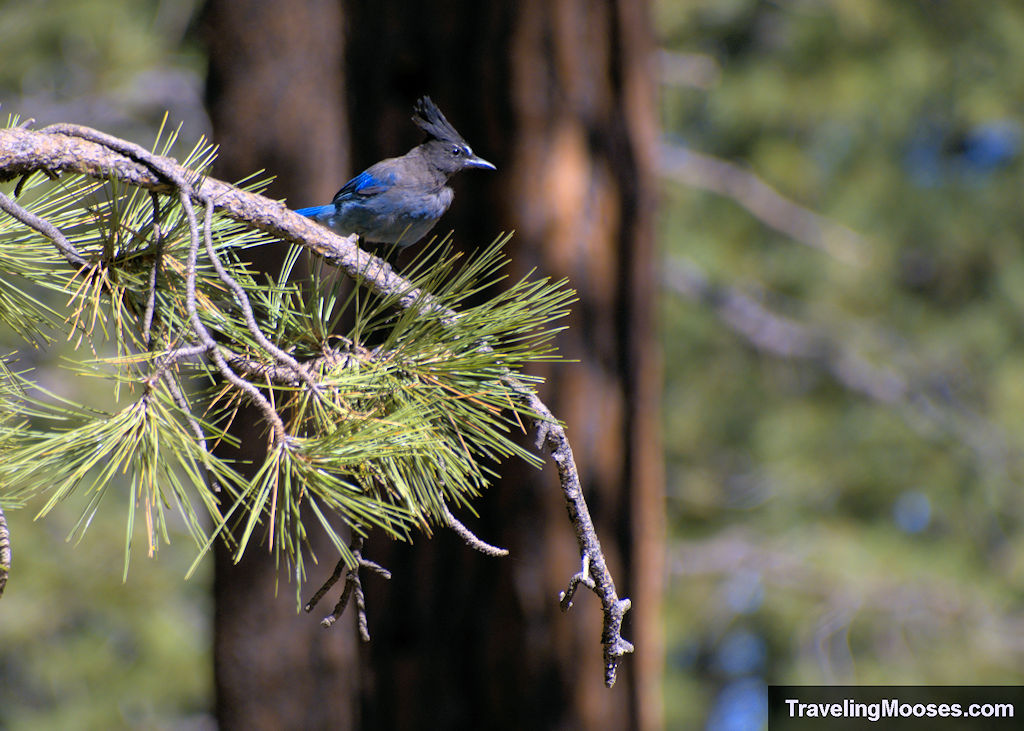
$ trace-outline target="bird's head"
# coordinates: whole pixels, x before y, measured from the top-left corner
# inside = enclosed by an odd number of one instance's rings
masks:
[[[474,154],[469,145],[448,121],[427,95],[417,100],[412,121],[427,133],[428,139],[422,146],[425,155],[434,167],[449,176],[465,168],[497,169],[494,165]]]

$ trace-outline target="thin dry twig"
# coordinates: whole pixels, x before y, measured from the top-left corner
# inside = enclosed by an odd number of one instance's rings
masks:
[[[686,184],[731,198],[768,226],[806,245],[820,250],[848,264],[863,265],[870,255],[869,245],[861,235],[849,228],[790,200],[751,172],[733,163],[677,145],[663,144],[659,156],[662,174]]]
[[[803,323],[773,311],[758,298],[744,292],[741,287],[712,281],[696,263],[681,256],[668,261],[662,280],[672,292],[706,305],[730,328],[757,349],[773,356],[812,363],[845,388],[887,406],[894,406],[914,424],[926,423],[968,445],[982,462],[1001,472],[1011,458],[1006,436],[998,426],[965,408],[949,395],[954,390],[940,380],[914,378],[890,358],[880,363],[874,362],[848,338],[841,337],[827,328]],[[874,337],[888,339],[887,335],[880,333]]]
[[[241,310],[249,331],[260,346],[276,360],[293,369],[297,375],[315,395],[319,392],[320,388],[303,365],[290,355],[271,342],[262,331],[257,322],[248,296],[243,287],[229,274],[220,261],[212,242],[212,224],[213,202],[207,198],[205,202],[204,227],[204,238],[207,255],[221,280],[234,294],[236,302]]]
[[[906,399],[910,389],[906,379],[890,368],[883,368],[871,365],[850,346],[828,334],[773,312],[756,298],[736,287],[713,283],[693,261],[678,257],[669,261],[662,280],[671,291],[711,307],[727,325],[758,349],[780,357],[818,361],[844,386],[885,404],[892,404]]]
[[[151,345],[151,330],[155,313],[158,278],[163,255],[164,238],[161,228],[161,220],[160,197],[151,190],[149,194],[153,209],[153,235],[154,239],[153,262],[149,277],[147,301],[143,321],[142,338],[147,347]]]
[[[497,557],[507,556],[509,553],[508,549],[501,548],[488,543],[480,539],[453,515],[447,505],[443,503],[442,507],[443,511],[442,515],[446,521],[447,526],[461,538],[470,547],[486,555]]]
[[[556,464],[571,523],[575,529],[581,555],[583,570],[572,577],[568,588],[559,598],[564,612],[571,606],[573,596],[580,582],[591,589],[600,599],[603,616],[602,643],[604,647],[605,681],[607,688],[615,684],[618,665],[624,657],[634,651],[634,646],[620,635],[622,622],[631,605],[630,599],[618,597],[585,500],[571,447],[563,427],[534,392],[519,382],[507,380],[524,399],[531,410],[540,417],[535,421],[537,447],[547,449]]]
[[[8,578],[11,566],[12,558],[9,531],[5,514],[1,505],[0,508],[0,597],[2,597]]]
[[[42,234],[53,242],[70,264],[78,267],[87,266],[88,262],[67,239],[59,229],[48,221],[30,212],[2,193],[0,193],[0,209]]]
[[[208,451],[205,435],[197,419],[193,416],[191,408],[176,378],[171,374],[169,370],[163,370],[160,374],[160,376],[171,395],[172,399],[186,417],[200,447],[204,452]]]
[[[190,244],[186,268],[186,305],[193,331],[200,341],[209,357],[225,379],[248,396],[251,401],[257,406],[272,429],[277,445],[284,445],[288,443],[287,432],[282,419],[267,399],[255,386],[234,373],[226,363],[217,344],[199,317],[196,298],[196,271],[199,242],[198,226],[192,203],[185,191],[180,190],[179,197],[188,222],[190,237]]]
[[[321,621],[322,627],[329,628],[339,619],[351,598],[355,597],[358,631],[363,642],[370,642],[366,615],[365,598],[361,583],[360,569],[368,569],[389,580],[392,573],[378,564],[363,557],[362,552],[364,539],[358,535],[350,545],[350,551],[356,562],[355,567],[349,567],[343,557],[339,559],[332,573],[321,587],[303,608],[308,614],[344,574],[345,578],[345,585],[341,595],[332,612]]]
[[[563,612],[567,611],[572,607],[575,594],[581,584],[595,592],[596,585],[593,579],[590,575],[590,559],[589,554],[583,554],[581,570],[571,577],[566,591],[560,592],[559,598],[560,607]]]

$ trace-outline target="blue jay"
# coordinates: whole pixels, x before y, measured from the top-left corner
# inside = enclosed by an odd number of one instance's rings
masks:
[[[400,157],[386,159],[373,165],[346,183],[335,196],[331,204],[300,209],[296,211],[343,235],[357,234],[366,242],[372,244],[394,244],[401,248],[411,245],[426,235],[452,203],[454,193],[448,182],[450,177],[463,168],[497,169],[493,164],[475,155],[468,144],[446,119],[429,97],[425,96],[416,101],[412,121],[428,134],[427,140]]]

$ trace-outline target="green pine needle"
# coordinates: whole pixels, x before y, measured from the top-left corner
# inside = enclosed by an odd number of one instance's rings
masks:
[[[468,506],[491,483],[497,464],[512,457],[539,466],[541,457],[520,444],[523,426],[535,418],[507,377],[512,374],[520,385],[538,381],[524,369],[557,359],[555,340],[575,295],[563,282],[528,278],[508,283],[507,234],[474,254],[458,254],[447,239],[423,246],[403,273],[412,286],[430,294],[431,306],[399,307],[400,293],[381,297],[360,281],[350,282],[319,261],[302,267],[302,248],[289,247],[277,276],[258,275],[238,257],[243,248],[282,244],[239,222],[215,214],[210,233],[221,265],[246,291],[261,332],[279,348],[312,368],[321,392],[263,377],[261,369],[282,369],[249,329],[234,294],[224,285],[200,245],[195,287],[198,316],[231,362],[248,363],[256,370],[238,370],[273,403],[293,441],[270,445],[266,458],[256,465],[232,465],[212,452],[247,399],[225,382],[204,356],[173,359],[178,348],[196,341],[187,309],[185,261],[191,244],[187,220],[176,196],[159,196],[156,222],[153,195],[129,185],[68,175],[55,182],[38,173],[23,182],[17,202],[60,228],[91,265],[76,271],[43,236],[7,216],[0,216],[0,321],[32,348],[67,342],[74,354],[55,363],[71,383],[89,379],[90,392],[108,395],[89,406],[44,391],[40,366],[15,375],[0,365],[0,496],[6,505],[40,502],[39,518],[73,496],[85,506],[71,537],[81,538],[98,510],[125,507],[125,570],[140,535],[150,556],[168,539],[170,514],[176,512],[204,556],[216,539],[229,541],[237,558],[259,546],[273,550],[301,582],[310,553],[309,532],[323,530],[350,567],[356,562],[337,526],[361,535],[374,528],[402,541],[446,524],[446,505]],[[198,178],[206,174],[215,150],[203,140],[183,159]],[[178,131],[163,128],[152,150],[165,155],[176,142]],[[252,178],[246,187],[257,190],[267,183]],[[143,320],[153,313],[147,339]],[[207,449],[194,432],[202,429]]]

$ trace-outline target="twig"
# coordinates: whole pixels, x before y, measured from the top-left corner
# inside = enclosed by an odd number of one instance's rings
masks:
[[[184,415],[197,439],[198,444],[204,452],[207,451],[207,444],[204,433],[199,423],[192,414],[190,406],[186,398],[177,381],[168,369],[161,372],[160,376],[164,382],[172,398]]]
[[[827,334],[773,312],[755,298],[734,287],[715,283],[692,261],[677,257],[668,261],[663,280],[671,291],[711,307],[726,324],[758,349],[780,357],[818,361],[844,386],[885,404],[892,404],[906,399],[910,390],[906,379],[893,370],[871,365],[851,347]]]
[[[23,190],[24,186],[31,177],[31,173],[27,173],[19,178],[19,180],[14,189],[14,199],[19,198]],[[56,174],[48,170],[42,170],[43,174],[54,182],[60,178]]]
[[[205,344],[201,343],[176,347],[164,353],[161,357],[161,368],[167,368],[172,364],[180,360],[191,358],[205,354],[209,347]]]
[[[35,215],[16,203],[0,191],[0,208],[18,220],[50,239],[58,248],[70,264],[79,267],[87,266],[88,262],[66,238],[59,229],[48,221]]]
[[[69,124],[54,124],[41,129],[39,134],[61,135],[67,137],[76,137],[99,145],[114,151],[130,159],[141,163],[171,183],[178,189],[194,194],[194,188],[189,178],[199,178],[198,174],[177,164],[173,159],[153,154],[141,146],[85,126]]]
[[[220,279],[232,292],[243,315],[250,333],[262,348],[277,360],[293,369],[300,378],[314,394],[319,393],[319,386],[299,362],[268,339],[257,324],[249,298],[243,287],[228,273],[219,259],[212,242],[212,224],[213,202],[207,198],[205,202],[204,229],[204,239],[206,251]]]
[[[442,504],[443,516],[445,518],[447,526],[461,538],[470,547],[486,555],[497,557],[507,556],[510,551],[485,542],[479,538],[454,516],[446,504]]]
[[[566,591],[560,592],[559,599],[560,607],[563,612],[567,611],[572,607],[575,594],[580,584],[582,584],[593,591],[597,590],[593,578],[589,575],[590,571],[590,558],[589,554],[583,553],[581,570],[571,577]]]
[[[630,599],[618,597],[585,500],[571,447],[564,429],[548,408],[530,388],[510,376],[506,376],[505,381],[520,394],[536,417],[535,422],[537,447],[547,449],[556,464],[570,520],[575,529],[584,570],[572,578],[568,588],[560,597],[560,603],[570,600],[561,607],[567,611],[577,587],[581,582],[597,595],[602,605],[603,620],[602,643],[604,647],[605,681],[607,688],[615,684],[618,664],[624,656],[634,651],[634,646],[621,636],[621,626],[623,619],[631,604]]]
[[[199,317],[196,300],[196,271],[199,241],[198,227],[192,203],[185,191],[180,190],[179,197],[188,222],[190,237],[190,245],[186,268],[186,305],[193,331],[202,343],[221,375],[233,385],[243,391],[260,410],[267,422],[272,428],[277,443],[284,446],[288,443],[287,432],[282,420],[270,403],[257,388],[234,373],[226,363],[211,335]]]
[[[912,425],[926,423],[964,443],[976,454],[980,462],[1001,472],[1010,455],[1006,436],[998,426],[958,404],[949,394],[955,390],[941,381],[937,384],[909,375],[893,363],[892,357],[886,362],[875,364],[855,345],[822,327],[805,324],[772,311],[756,298],[745,293],[737,286],[713,282],[693,261],[678,257],[668,261],[663,280],[670,291],[707,306],[730,328],[758,350],[777,357],[806,361],[821,369],[843,387],[886,406],[896,407]]]
[[[9,575],[12,560],[9,531],[5,514],[1,505],[0,507],[0,597],[2,597]]]
[[[250,377],[259,376],[272,383],[283,385],[297,386],[299,382],[296,370],[290,367],[268,363],[235,353],[225,353],[226,360],[233,369]],[[333,367],[346,364],[354,360],[366,362],[375,360],[383,362],[387,358],[377,350],[371,351],[364,347],[355,345],[347,341],[344,349],[326,347],[322,348],[321,355],[300,363],[308,372],[316,372],[324,366]],[[318,383],[319,388],[323,385]]]
[[[150,191],[150,197],[153,208],[153,215],[154,257],[148,284],[149,288],[143,322],[142,338],[147,346],[151,346],[151,331],[155,310],[158,277],[163,255],[163,236],[160,224],[161,213],[159,196],[154,192]]]
[[[354,594],[356,606],[358,631],[363,642],[370,642],[366,615],[365,600],[359,572],[362,568],[369,569],[387,579],[391,579],[391,572],[373,561],[362,557],[363,538],[357,536],[350,545],[350,551],[356,562],[356,566],[349,568],[343,556],[339,559],[332,574],[304,607],[304,611],[311,612],[316,605],[344,574],[345,578],[345,586],[339,600],[330,614],[321,621],[322,627],[329,628],[340,618],[350,599]]]

